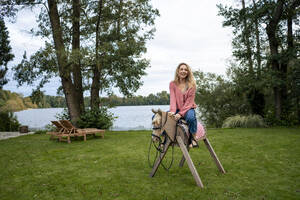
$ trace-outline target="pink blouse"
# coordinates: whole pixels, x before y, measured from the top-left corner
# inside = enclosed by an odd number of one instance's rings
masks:
[[[182,116],[184,117],[187,111],[191,109],[191,108],[195,108],[197,107],[194,101],[195,97],[196,88],[195,87],[191,88],[190,87],[187,91],[183,92],[179,89],[173,81],[169,83],[170,95],[170,112],[172,112],[176,113],[177,108],[179,111],[178,113]]]

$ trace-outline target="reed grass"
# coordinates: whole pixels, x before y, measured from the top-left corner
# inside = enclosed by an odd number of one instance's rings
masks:
[[[266,127],[266,125],[262,117],[258,115],[253,115],[245,116],[238,115],[234,116],[226,118],[222,126],[222,128],[253,128]]]

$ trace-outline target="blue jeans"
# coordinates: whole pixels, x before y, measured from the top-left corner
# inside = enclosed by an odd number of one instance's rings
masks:
[[[192,107],[192,109],[188,110],[185,115],[184,117],[188,124],[190,134],[195,134],[197,131],[197,120],[195,111]]]
[[[197,131],[197,120],[195,111],[192,107],[191,109],[187,111],[184,117],[185,121],[188,123],[189,133],[191,134],[195,134]],[[180,112],[179,111],[178,109],[176,113]]]

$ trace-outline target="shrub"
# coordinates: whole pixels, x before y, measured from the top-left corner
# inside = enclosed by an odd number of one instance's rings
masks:
[[[58,114],[57,113],[55,117],[59,120],[70,120],[70,116],[67,108],[64,108],[63,112]]]
[[[102,107],[97,110],[92,110],[90,109],[86,111],[85,112],[82,116],[81,114],[80,120],[77,122],[77,126],[81,128],[91,128],[108,129],[113,126],[113,121],[115,118],[112,113],[110,113],[107,109],[107,108],[102,106]]]
[[[33,133],[35,134],[46,134],[47,130],[38,130]]]
[[[1,111],[3,112],[0,112],[0,131],[18,131],[20,124],[17,119],[12,112],[5,111]]]
[[[265,120],[267,124],[267,125],[272,126],[294,126],[298,124],[300,119],[298,119],[297,114],[299,113],[295,112],[285,113],[282,114],[282,118],[280,120],[276,119],[275,113],[273,112],[267,112],[265,116]]]
[[[46,125],[44,130],[47,132],[53,132],[57,131],[57,128],[52,124],[48,124]]]
[[[246,99],[246,95],[238,90],[236,86],[233,82],[226,79],[222,76],[211,73],[205,73],[197,70],[194,74],[197,84],[197,88],[195,102],[198,106],[198,110],[200,115],[200,119],[205,122],[206,125],[210,127],[221,127],[224,120],[228,117],[233,116],[237,114],[241,114],[246,115],[251,112],[250,106]]]
[[[97,110],[94,110],[88,109],[81,115],[79,120],[76,122],[76,126],[80,128],[90,128],[109,129],[113,124],[113,120],[117,117],[114,117],[112,113],[108,111],[107,107],[102,106],[102,107]],[[59,114],[55,115],[58,120],[70,120],[70,118],[67,107],[65,108],[63,112]]]
[[[258,115],[253,115],[245,116],[235,115],[237,116],[229,117],[224,121],[224,122],[222,126],[224,128],[235,128],[239,127],[248,128],[262,127],[266,127],[266,126],[262,117]]]

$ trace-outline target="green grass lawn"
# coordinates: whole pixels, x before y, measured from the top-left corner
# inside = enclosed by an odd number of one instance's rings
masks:
[[[183,168],[178,167],[179,162],[182,155],[180,149],[176,147],[174,151],[174,162],[168,173],[160,166],[154,178],[148,178],[151,171],[147,159],[150,138],[150,131],[107,132],[104,139],[91,137],[85,142],[81,140],[74,141],[70,144],[50,141],[48,135],[29,135],[0,141],[0,200],[10,199],[15,200],[49,199],[62,200],[70,199],[137,200],[158,200],[231,199],[257,199],[261,200],[286,199],[300,199],[300,128],[270,128],[266,129],[209,129],[208,137],[227,173],[222,175],[217,168],[204,144],[200,142],[200,148],[191,149],[190,154],[204,185],[204,189],[198,189],[186,163]],[[167,166],[171,160],[172,151],[169,151],[164,162]],[[152,159],[155,151],[151,151]]]

